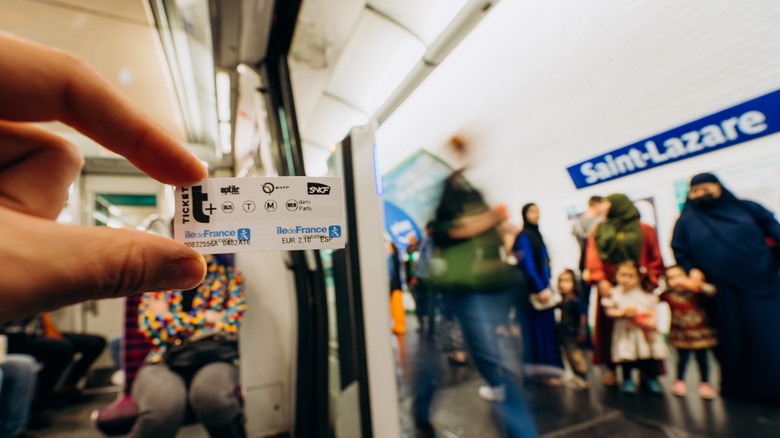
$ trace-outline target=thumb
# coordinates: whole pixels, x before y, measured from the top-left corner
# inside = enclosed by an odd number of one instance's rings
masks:
[[[206,270],[205,260],[199,253],[173,240],[140,231],[92,227],[67,226],[4,209],[0,214],[0,238],[4,243],[0,251],[0,275],[9,280],[0,285],[0,298],[4,304],[0,313],[0,322],[25,315],[87,300],[118,297],[140,292],[174,289],[188,289],[196,286],[203,280]]]

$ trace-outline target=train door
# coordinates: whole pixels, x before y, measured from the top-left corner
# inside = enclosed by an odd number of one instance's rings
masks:
[[[81,196],[82,214],[81,223],[90,226],[103,226],[149,230],[168,236],[167,221],[153,219],[165,217],[166,194],[163,185],[147,177],[111,175],[93,175],[87,174],[81,178]],[[69,308],[72,329],[78,332],[86,332],[103,336],[110,339],[121,333],[123,329],[121,316],[124,312],[124,298],[115,298],[96,301],[89,301]],[[97,368],[112,368],[107,349],[93,367]]]
[[[330,174],[343,177],[347,231],[347,247],[343,250],[322,253],[328,281],[328,313],[331,320],[328,355],[329,375],[330,413],[336,437],[400,436],[397,389],[390,337],[390,324],[387,304],[389,284],[382,229],[383,219],[381,195],[382,184],[377,172],[374,137],[375,124],[355,127],[346,138],[335,147],[335,151],[329,162]]]

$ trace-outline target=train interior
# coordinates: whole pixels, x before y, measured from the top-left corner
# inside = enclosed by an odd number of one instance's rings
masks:
[[[780,216],[780,136],[759,133],[778,119],[755,119],[738,105],[777,95],[780,78],[780,4],[760,0],[673,2],[462,0],[0,0],[0,31],[73,53],[86,61],[188,147],[208,166],[211,177],[342,176],[348,239],[346,250],[237,252],[234,266],[245,274],[248,309],[241,328],[241,380],[248,437],[414,437],[417,432],[410,414],[416,353],[420,342],[411,294],[404,292],[407,326],[404,336],[391,333],[385,240],[408,246],[410,234],[419,238],[437,203],[442,180],[467,162],[466,175],[491,204],[506,204],[510,222],[521,228],[521,205],[536,202],[554,273],[577,266],[580,253],[570,228],[592,195],[626,193],[657,232],[665,264],[675,263],[670,240],[693,174],[712,170],[739,196],[755,200]],[[528,385],[524,391],[542,437],[780,437],[780,411],[773,407],[720,399],[705,402],[695,397],[627,397],[600,387],[600,372],[594,367],[589,391]],[[62,123],[41,124],[78,146],[87,160],[58,221],[67,224],[137,229],[170,236],[174,189],[149,178],[124,159]],[[441,437],[499,437],[490,406],[476,395],[483,382],[473,365],[447,365],[432,421]],[[91,420],[92,411],[108,407],[121,393],[121,376],[106,349],[82,384],[83,401],[56,407],[51,427],[29,433],[43,437],[103,437]],[[82,303],[53,312],[60,329],[114,338],[123,332],[124,298]],[[631,148],[675,131],[683,152],[657,148],[632,154]],[[701,127],[708,124],[738,144],[728,148],[706,143]],[[453,153],[449,142],[456,135],[471,145],[467,158]],[[202,426],[188,425],[179,437],[208,436]],[[701,145],[684,136],[690,128]],[[775,96],[773,114],[780,116]]]

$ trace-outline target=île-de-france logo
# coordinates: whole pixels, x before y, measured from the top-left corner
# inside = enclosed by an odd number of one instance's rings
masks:
[[[182,203],[181,207],[182,219],[182,223],[188,223],[192,219],[201,223],[210,223],[210,216],[216,208],[210,203],[206,204],[208,200],[208,194],[203,192],[203,187],[198,185],[190,188],[182,187]]]

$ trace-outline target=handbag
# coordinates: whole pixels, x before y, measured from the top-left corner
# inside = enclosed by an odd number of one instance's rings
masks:
[[[488,258],[486,254],[500,251],[501,238],[495,231],[486,235],[464,240],[443,248],[438,248],[429,261],[429,282],[436,289],[447,291],[461,291],[465,292],[482,291],[499,291],[514,288],[523,281],[522,275],[517,267],[507,264],[505,258],[497,254]]]
[[[201,336],[191,337],[184,339],[175,339],[173,347],[169,348],[164,355],[163,359],[170,369],[178,370],[196,370],[210,363],[221,362],[233,363],[238,358],[238,341],[236,336],[220,332],[216,332]]]
[[[550,299],[543,303],[538,299],[538,293],[533,293],[529,294],[529,300],[534,308],[536,310],[540,311],[549,309],[555,307],[561,303],[562,299],[561,295],[553,289],[549,288],[539,292],[539,294],[545,291],[549,291],[551,294]]]

